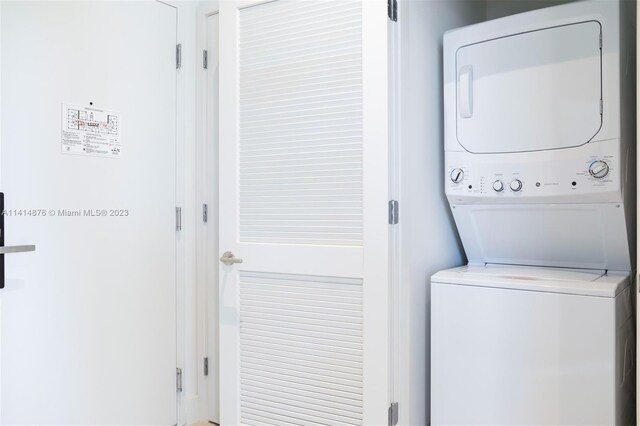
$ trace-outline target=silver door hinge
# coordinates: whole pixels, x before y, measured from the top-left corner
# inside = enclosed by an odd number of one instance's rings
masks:
[[[207,223],[208,221],[208,206],[205,202],[202,207],[202,219],[204,223]]]
[[[180,69],[181,68],[181,64],[182,48],[181,44],[177,44],[176,47],[176,69]]]
[[[176,207],[176,230],[179,231],[182,229],[181,207]]]
[[[399,420],[398,411],[398,404],[399,403],[395,402],[389,406],[388,417],[388,422],[389,426],[394,426],[398,424],[398,418]]]
[[[399,205],[398,201],[394,200],[390,200],[388,206],[388,212],[389,216],[388,223],[393,225],[398,224],[399,220]]]
[[[204,375],[208,377],[209,369],[208,357],[205,357],[204,360],[203,364],[204,370]]]
[[[208,69],[208,52],[207,50],[203,50],[203,69]]]
[[[182,384],[182,369],[180,368],[176,368],[176,388],[178,392],[182,392],[183,389]]]
[[[397,0],[387,0],[388,2],[388,16],[391,21],[396,22],[397,22],[398,18],[398,4]]]

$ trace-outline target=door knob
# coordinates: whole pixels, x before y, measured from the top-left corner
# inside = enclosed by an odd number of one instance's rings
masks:
[[[232,252],[228,251],[222,255],[219,260],[226,265],[230,265],[243,262],[243,259],[239,258],[236,258]]]

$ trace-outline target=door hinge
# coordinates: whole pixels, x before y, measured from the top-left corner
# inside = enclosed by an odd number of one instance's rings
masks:
[[[202,219],[204,223],[207,223],[208,221],[208,206],[205,202],[202,207]]]
[[[203,50],[203,69],[208,69],[208,52],[207,50]]]
[[[600,114],[601,115],[603,115],[603,102],[602,98],[599,102]]]
[[[388,422],[389,426],[394,426],[398,424],[398,402],[394,402],[390,404],[388,412]]]
[[[181,68],[181,64],[182,48],[181,44],[177,44],[176,47],[176,69],[180,69]]]
[[[182,229],[182,222],[181,207],[176,207],[176,230],[179,231]]]
[[[600,33],[599,38],[599,47],[601,51],[602,49],[602,33]]]
[[[399,220],[399,205],[398,201],[394,200],[390,200],[388,205],[388,209],[389,217],[388,223],[393,225],[398,224]]]
[[[203,364],[204,370],[204,375],[207,376],[208,376],[209,372],[209,368],[208,357],[205,357],[204,360]]]
[[[183,389],[182,384],[182,369],[180,368],[176,368],[176,388],[178,392],[182,392]]]
[[[398,4],[397,0],[387,0],[388,4],[388,16],[391,21],[397,22],[398,18]]]

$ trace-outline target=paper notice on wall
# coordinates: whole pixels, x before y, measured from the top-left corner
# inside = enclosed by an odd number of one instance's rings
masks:
[[[117,158],[121,157],[121,115],[117,112],[90,107],[86,107],[68,104],[62,104],[62,153]]]

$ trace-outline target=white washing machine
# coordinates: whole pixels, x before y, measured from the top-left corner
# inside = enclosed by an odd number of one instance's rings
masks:
[[[606,274],[594,271],[510,266],[466,266],[437,273],[432,278],[431,342],[432,424],[577,425],[587,424],[596,425],[627,424],[633,412],[634,359],[633,324],[629,276],[625,274]]]
[[[444,37],[445,191],[470,265],[439,273],[431,278],[431,422],[437,424],[628,424],[631,414],[635,351],[630,304],[630,277],[635,257],[635,116],[635,41],[632,2],[581,1],[503,18],[447,32]]]

